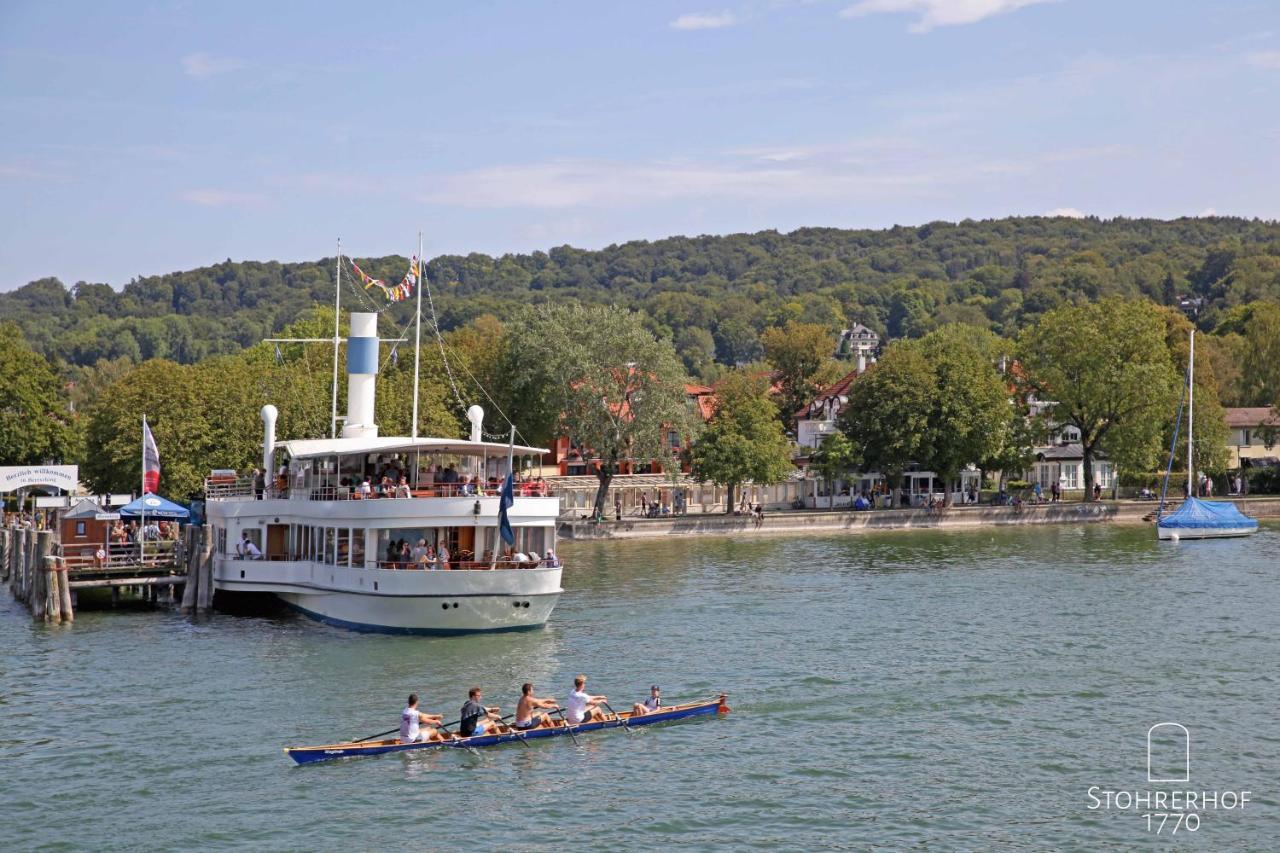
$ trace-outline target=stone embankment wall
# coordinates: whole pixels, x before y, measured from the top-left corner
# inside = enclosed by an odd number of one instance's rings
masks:
[[[1151,501],[1118,502],[1104,501],[1094,503],[1062,503],[1023,506],[1019,512],[1012,507],[958,506],[935,512],[924,509],[879,510],[859,512],[845,511],[786,511],[766,512],[762,526],[757,527],[751,517],[727,515],[692,515],[654,519],[627,519],[597,523],[583,520],[561,521],[557,533],[562,539],[577,540],[621,539],[692,535],[774,535],[795,533],[976,528],[986,526],[1099,523],[1148,523],[1158,505]],[[1259,519],[1280,519],[1280,497],[1236,499],[1235,504],[1246,514]]]

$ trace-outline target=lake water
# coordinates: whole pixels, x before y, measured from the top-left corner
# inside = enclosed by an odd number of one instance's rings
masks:
[[[74,626],[45,627],[0,592],[0,831],[8,848],[440,849],[826,847],[857,849],[1097,849],[1169,843],[1203,849],[1272,849],[1280,832],[1277,638],[1280,634],[1280,529],[1272,525],[1248,540],[1158,545],[1149,528],[1098,526],[746,540],[686,539],[564,547],[566,591],[550,625],[534,632],[457,638],[409,638],[351,634],[292,617],[213,616],[196,620],[166,611],[82,612]],[[454,718],[470,684],[484,685],[486,702],[513,708],[520,681],[561,697],[580,670],[621,709],[660,683],[668,703],[728,690],[733,714],[628,733],[616,730],[474,754],[446,751],[294,767],[279,747],[362,736],[393,727],[408,691],[424,693],[427,708]],[[1244,809],[1200,811],[1197,831],[1156,837],[1139,810],[1091,809],[1090,786],[1103,790],[1185,789],[1251,792]],[[1169,720],[1187,727],[1191,741],[1190,784],[1151,784],[1147,778],[1147,728]]]

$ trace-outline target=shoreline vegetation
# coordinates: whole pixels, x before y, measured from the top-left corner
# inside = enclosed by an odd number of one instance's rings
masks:
[[[594,514],[608,516],[607,497],[614,477],[680,472],[727,490],[729,507],[740,487],[781,483],[799,466],[815,477],[873,492],[878,479],[897,492],[912,473],[929,472],[948,502],[964,491],[1032,480],[1095,492],[1113,485],[1153,487],[1170,452],[1177,477],[1187,440],[1174,427],[1187,371],[1189,332],[1198,328],[1195,392],[1196,474],[1220,487],[1231,470],[1231,447],[1280,445],[1280,224],[1227,218],[1188,220],[1068,220],[1031,217],[871,231],[821,229],[629,243],[592,252],[563,248],[527,256],[436,258],[418,281],[445,310],[413,359],[388,337],[380,349],[375,420],[383,435],[466,436],[469,406],[483,403],[497,436],[544,448],[562,474],[595,476]],[[136,281],[117,292],[103,284],[38,281],[0,297],[0,396],[16,402],[0,413],[0,459],[9,464],[75,463],[94,494],[130,492],[140,480],[137,428],[143,414],[166,460],[163,491],[180,500],[199,498],[210,469],[252,470],[260,458],[260,409],[275,405],[280,435],[298,438],[331,434],[332,407],[345,405],[345,390],[329,388],[343,323],[330,306],[331,266],[231,263]],[[1252,493],[1280,492],[1280,467],[1268,459],[1246,474]],[[376,277],[404,271],[404,258],[346,259]],[[1078,475],[1047,471],[1046,449],[1069,446]],[[384,335],[413,317],[408,298],[384,305]],[[1232,437],[1225,407],[1254,407],[1262,414]],[[345,275],[344,309],[378,300]]]
[[[780,536],[816,533],[859,533],[904,530],[970,530],[988,526],[1024,526],[1050,524],[1087,524],[1091,523],[1152,524],[1158,501],[1109,501],[1026,504],[1021,507],[974,505],[930,509],[924,508],[853,511],[846,508],[766,511],[762,524],[757,524],[751,515],[702,514],[655,518],[625,518],[620,521],[560,520],[557,536],[567,541],[600,541],[681,536]],[[1244,512],[1263,521],[1280,519],[1280,497],[1249,497],[1230,499]],[[1166,513],[1180,505],[1181,499],[1167,502]]]

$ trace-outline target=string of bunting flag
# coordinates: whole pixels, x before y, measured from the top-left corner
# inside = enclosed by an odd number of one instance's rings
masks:
[[[376,287],[381,290],[385,298],[390,302],[398,302],[403,301],[411,297],[418,282],[418,259],[416,255],[410,261],[409,268],[400,282],[395,285],[388,285],[386,281],[372,277],[363,271],[353,259],[348,259],[351,267],[366,291]]]

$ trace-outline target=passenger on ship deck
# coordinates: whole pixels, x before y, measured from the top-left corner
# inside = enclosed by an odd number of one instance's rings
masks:
[[[559,560],[555,553],[552,549],[548,549],[545,557],[543,561],[546,567],[553,568],[557,568],[561,565]]]
[[[436,568],[443,570],[450,570],[449,562],[451,555],[446,545],[442,542],[439,547],[437,554],[437,563]]]
[[[559,708],[558,702],[551,698],[538,698],[533,695],[534,685],[530,683],[524,683],[521,688],[522,694],[518,704],[513,727],[518,730],[523,730],[552,725],[552,720],[549,714],[537,713],[537,709],[555,710]]]
[[[639,716],[659,710],[662,705],[661,693],[660,688],[656,685],[652,685],[650,695],[644,702],[633,703],[633,715]]]
[[[424,556],[418,561],[420,566],[425,569],[433,568],[436,561],[436,554],[434,549],[431,545],[427,545],[426,547]]]
[[[359,498],[364,499],[368,499],[372,497],[372,486],[368,477],[366,477],[360,482],[358,493]]]
[[[460,713],[459,734],[464,737],[478,735],[499,733],[505,727],[501,726],[501,719],[498,714],[499,706],[486,707],[481,704],[482,692],[480,687],[474,687],[469,690],[468,699],[462,707]]]
[[[607,702],[607,697],[603,695],[590,695],[585,692],[586,675],[577,675],[574,680],[574,688],[569,695],[565,704],[565,716],[569,723],[575,725],[585,722],[605,719],[605,712],[599,707],[599,703]]]
[[[395,490],[395,498],[409,498],[413,496],[406,477],[402,476]]]
[[[530,568],[528,569],[537,568],[541,563],[541,558],[537,552],[530,551],[528,557],[528,561],[521,566],[521,568]]]
[[[427,742],[433,739],[438,740],[444,739],[435,727],[440,726],[443,721],[443,715],[427,714],[418,710],[418,697],[416,693],[410,693],[407,704],[401,713],[399,743]]]

